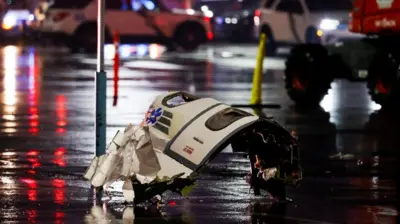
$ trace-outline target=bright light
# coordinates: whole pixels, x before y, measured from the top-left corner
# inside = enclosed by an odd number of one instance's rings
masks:
[[[16,88],[17,82],[16,82],[18,53],[18,48],[14,46],[8,46],[4,48],[3,66],[5,70],[3,85],[4,91],[3,98],[3,102],[6,106],[4,108],[3,114],[13,114],[15,111],[15,105],[17,102],[16,92]]]
[[[137,55],[139,56],[143,56],[147,54],[148,50],[148,45],[142,44],[140,45],[138,45],[137,48]]]
[[[237,24],[238,20],[236,18],[232,18],[231,22],[232,20],[232,24]]]
[[[209,10],[208,6],[204,5],[202,7],[201,5],[201,10],[204,12],[209,11]]]
[[[155,4],[151,1],[146,1],[145,0],[144,5],[148,10],[154,10],[155,8]]]
[[[212,11],[208,10],[210,11],[205,11],[204,14],[206,17],[210,17],[210,18],[214,16],[212,15],[214,15]]]
[[[3,20],[2,27],[5,30],[9,30],[16,26],[17,24],[17,18],[13,15],[6,15]]]
[[[337,28],[340,23],[340,21],[339,20],[329,19],[323,19],[320,24],[319,27],[322,30],[333,30],[337,29]]]
[[[15,121],[15,115],[9,115],[11,114],[6,115],[8,114],[4,115],[3,114],[2,118],[7,121]]]
[[[114,58],[115,53],[115,49],[114,45],[110,44],[106,44],[108,45],[105,45],[104,49],[105,55],[105,59],[106,59],[110,60]]]
[[[260,18],[258,16],[254,16],[254,24],[255,26],[259,26],[260,22]]]
[[[119,51],[120,55],[122,58],[126,58],[130,56],[131,56],[131,52],[132,46],[128,45],[121,45]]]
[[[229,18],[225,18],[225,23],[230,24],[231,23],[231,19]]]
[[[194,15],[195,13],[196,12],[192,9],[187,9],[186,12],[190,15]]]
[[[338,105],[339,98],[337,89],[335,87],[336,83],[332,83],[333,86],[330,90],[329,88],[328,94],[326,94],[322,100],[321,99],[320,105],[324,110],[326,112],[330,113],[337,109]]]
[[[231,52],[227,52],[225,51],[221,53],[221,56],[224,58],[229,58],[233,57],[233,54]]]
[[[380,104],[378,104],[373,101],[371,101],[369,105],[369,108],[374,111],[377,111],[381,109],[382,108]]]
[[[150,58],[155,59],[155,58],[159,58],[161,56],[162,52],[162,50],[160,46],[156,44],[150,44],[149,49],[149,54]]]
[[[28,18],[29,21],[33,21],[35,18],[36,17],[32,14],[30,14]]]

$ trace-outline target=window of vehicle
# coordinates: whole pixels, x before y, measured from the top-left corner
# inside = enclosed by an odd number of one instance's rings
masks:
[[[128,0],[106,0],[106,9],[117,10],[126,10],[130,8],[129,3],[128,5]]]
[[[54,0],[50,0],[49,3],[49,8],[69,9],[78,9],[85,8],[88,4],[92,2],[93,0]]]
[[[205,124],[207,128],[213,131],[218,131],[223,129],[227,127],[236,121],[244,117],[251,116],[253,115],[250,113],[233,108],[227,108],[223,110],[214,115],[207,120]]]
[[[350,11],[352,8],[352,0],[322,0],[324,1],[318,0],[306,0],[307,7],[308,7],[310,11]]]
[[[134,11],[138,11],[142,8],[141,7],[147,8],[146,9],[151,11],[156,9],[156,3],[152,0],[131,0],[131,6]]]
[[[303,9],[301,4],[299,0],[282,0],[277,7],[276,11],[281,11],[291,13],[303,13]]]
[[[259,8],[260,6],[260,2],[256,0],[243,0],[241,3],[241,9],[244,10],[254,10]]]
[[[163,99],[162,103],[163,105],[171,108],[174,107],[190,102],[201,98],[186,93],[180,92],[177,93],[172,95],[171,95]]]
[[[276,0],[265,0],[264,6],[262,7],[267,8],[272,8],[270,7],[274,4],[272,3],[275,3]]]

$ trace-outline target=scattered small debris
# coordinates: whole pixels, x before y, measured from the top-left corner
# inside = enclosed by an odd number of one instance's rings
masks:
[[[345,160],[351,160],[355,158],[356,157],[352,154],[342,154],[342,152],[338,152],[340,153],[330,156],[330,159]]]

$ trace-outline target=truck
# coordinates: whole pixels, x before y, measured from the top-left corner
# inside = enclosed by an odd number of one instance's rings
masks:
[[[297,105],[306,106],[318,106],[323,97],[327,94],[333,80],[338,79],[346,79],[352,81],[365,81],[372,100],[384,108],[396,106],[400,99],[400,74],[399,70],[400,60],[400,0],[353,0],[353,6],[349,15],[348,30],[363,36],[359,38],[354,38],[325,45],[314,43],[296,44],[291,50],[286,60],[285,77],[285,87],[289,96]]]

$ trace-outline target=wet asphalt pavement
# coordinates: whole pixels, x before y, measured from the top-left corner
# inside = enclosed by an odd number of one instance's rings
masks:
[[[71,55],[62,49],[53,47],[24,47],[9,46],[1,48],[0,97],[0,223],[215,223],[398,223],[400,159],[397,122],[399,118],[390,113],[379,110],[379,106],[371,102],[363,83],[350,83],[346,81],[337,81],[321,103],[321,108],[314,110],[297,110],[286,95],[283,85],[283,61],[278,59],[267,59],[263,88],[263,103],[280,104],[280,109],[266,109],[261,112],[273,117],[287,128],[296,132],[300,141],[304,179],[298,189],[288,188],[288,194],[294,203],[275,205],[266,196],[256,198],[250,193],[244,177],[250,166],[242,156],[230,153],[228,149],[209,164],[199,180],[197,187],[187,200],[168,194],[164,197],[169,203],[159,211],[126,207],[118,190],[121,184],[116,182],[113,200],[102,206],[94,207],[90,185],[81,177],[94,155],[94,86],[93,77],[96,66],[95,56]],[[118,86],[113,82],[112,61],[106,60],[109,78],[107,91],[108,99],[107,137],[109,141],[118,129],[122,129],[129,123],[139,124],[154,96],[169,90],[184,90],[200,96],[210,96],[227,103],[240,104],[249,102],[255,52],[248,55],[229,53],[229,46],[221,48],[209,47],[197,53],[187,54],[162,53],[163,49],[157,45],[124,47],[124,56],[137,55],[124,60],[120,70]],[[108,51],[107,59],[112,58],[112,52]]]

